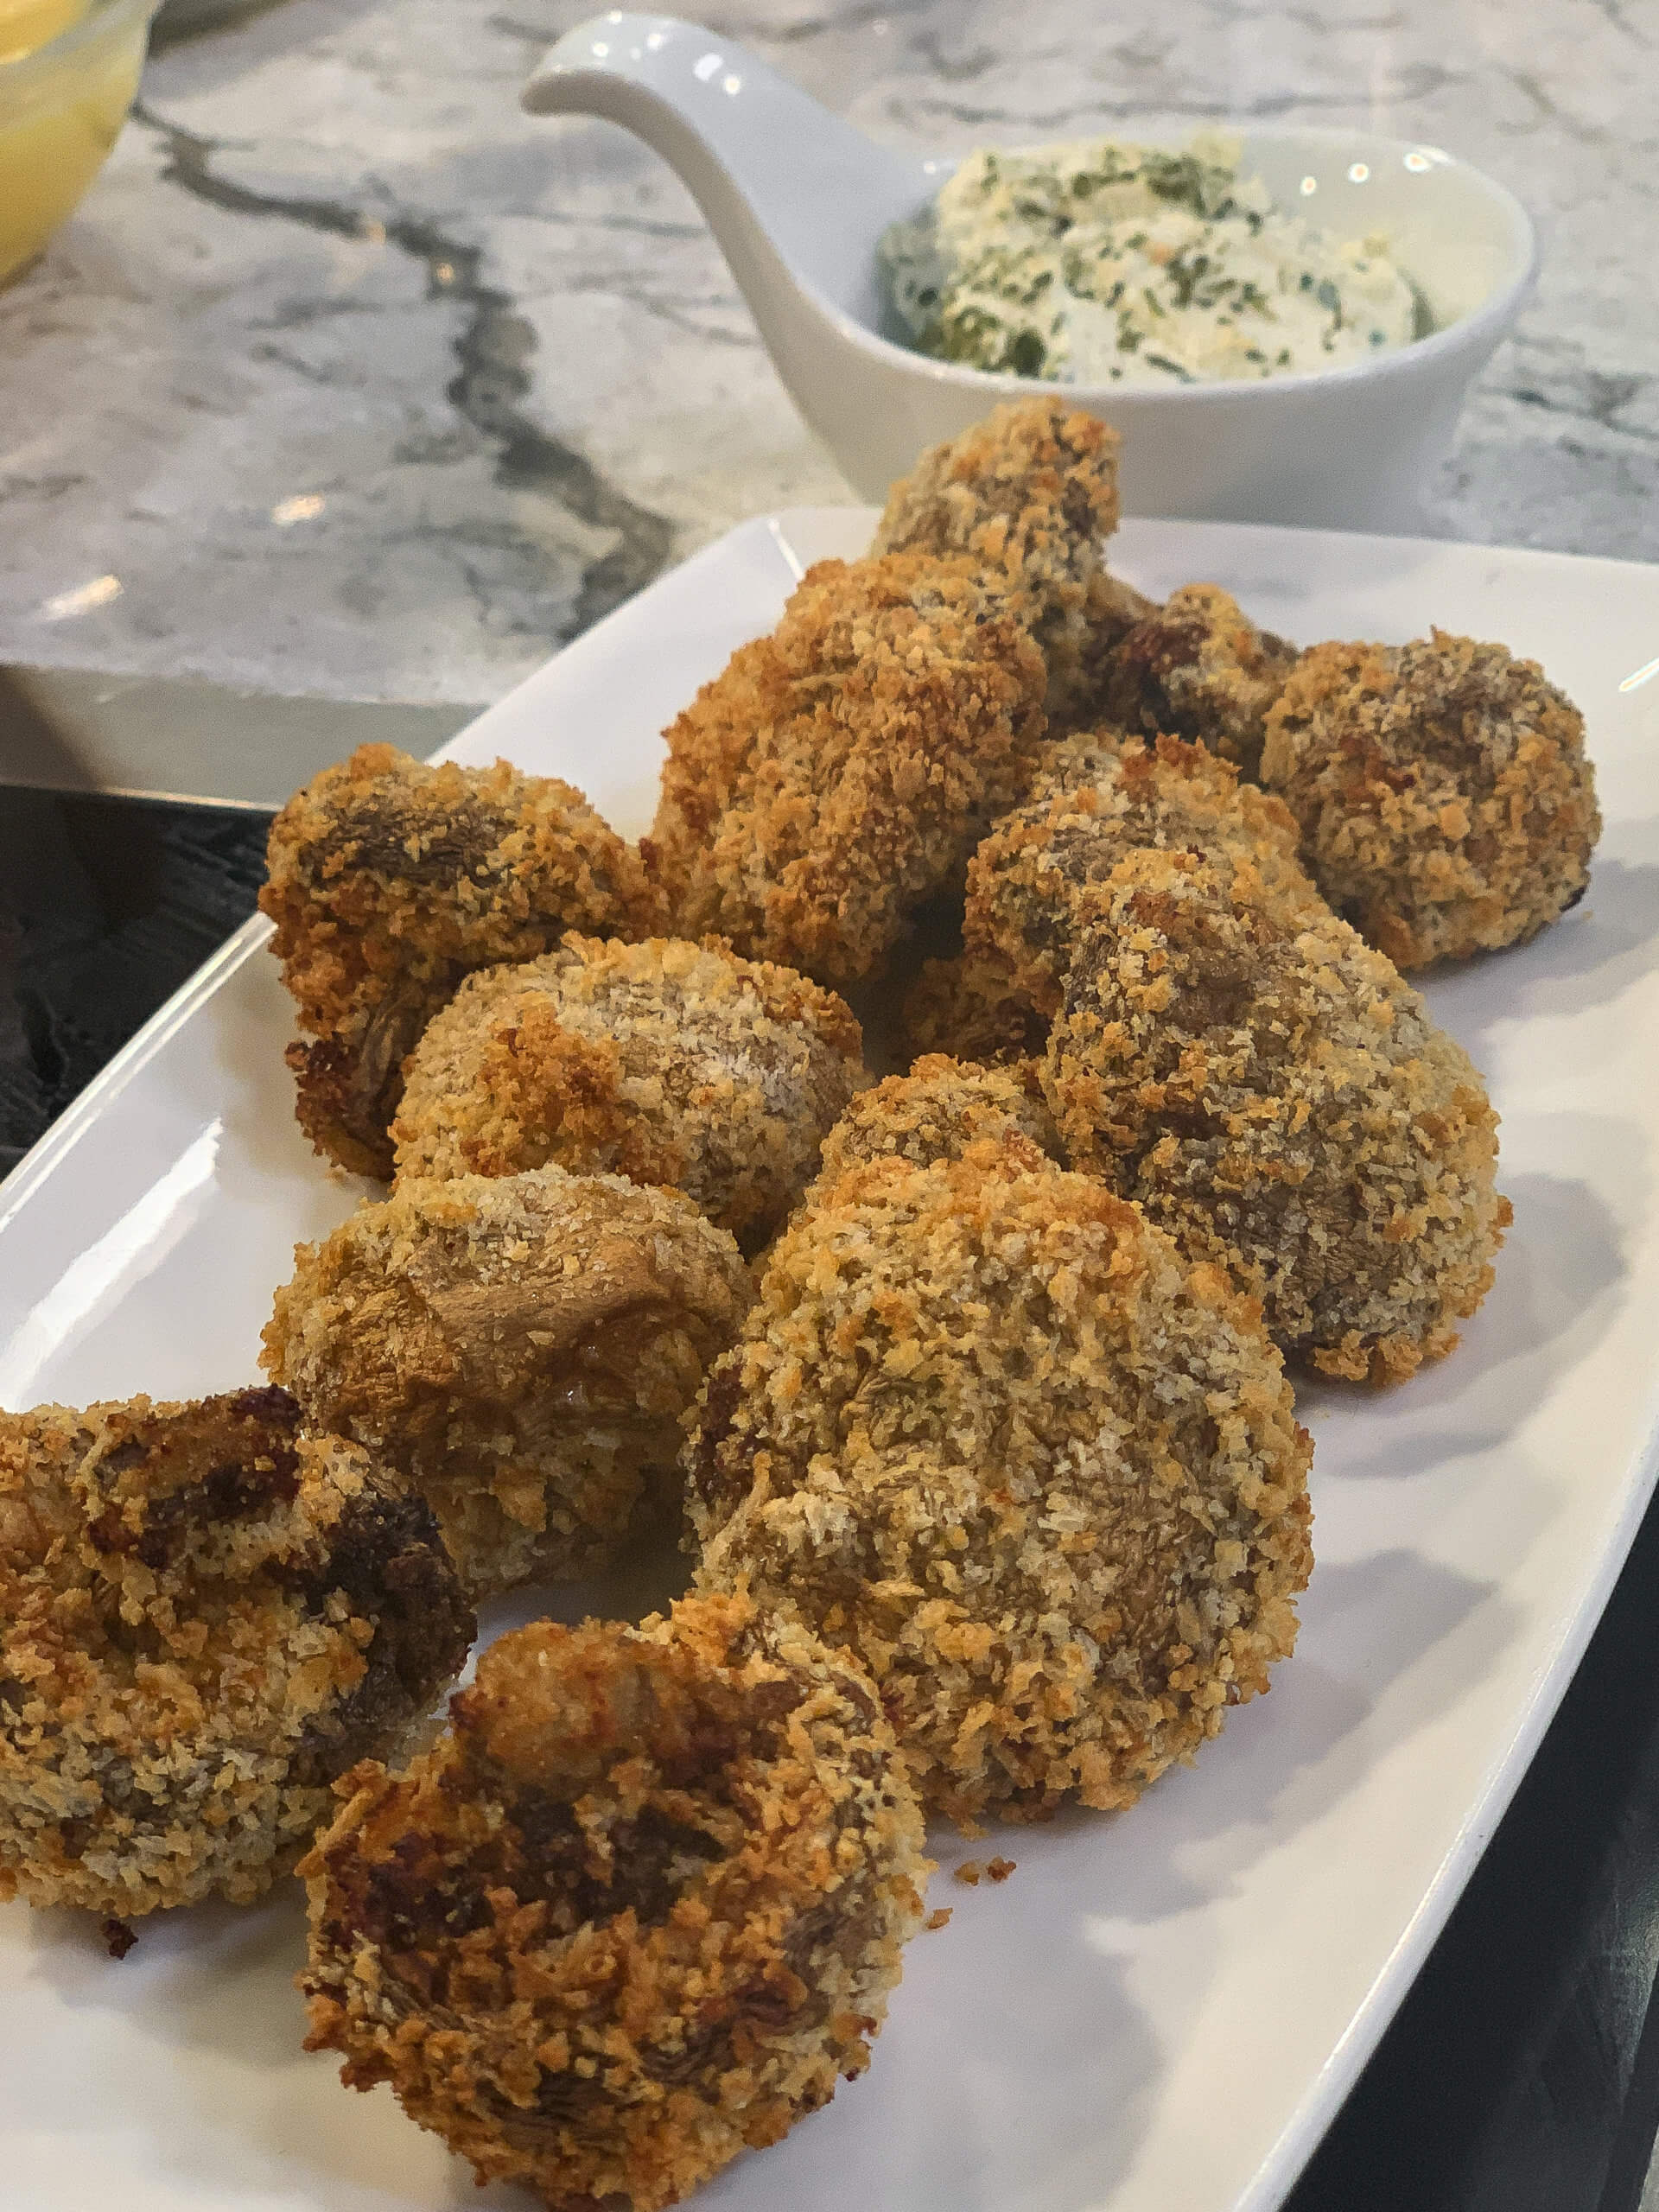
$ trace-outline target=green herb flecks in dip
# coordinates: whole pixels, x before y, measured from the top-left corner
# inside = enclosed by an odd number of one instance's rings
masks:
[[[1240,179],[1238,141],[1202,133],[1181,151],[1103,141],[1014,152],[975,151],[920,216],[890,228],[880,249],[897,309],[918,350],[979,368],[1065,383],[1151,385],[1271,377],[1352,364],[1421,334],[1414,293],[1379,236],[1343,242],[1276,208],[1260,178]]]

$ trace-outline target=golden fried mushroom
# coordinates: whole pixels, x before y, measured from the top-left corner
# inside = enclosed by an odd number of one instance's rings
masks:
[[[1026,802],[996,824],[969,862],[964,936],[973,954],[1006,967],[1009,995],[1028,1001],[1045,1022],[1058,1010],[1069,965],[1096,890],[1128,852],[1145,846],[1194,851],[1288,913],[1324,912],[1319,894],[1298,862],[1296,823],[1281,801],[1240,782],[1236,770],[1198,743],[1166,737],[1062,753],[1054,770],[1036,783]]]
[[[693,1399],[706,1363],[734,1338],[753,1290],[734,1243],[679,1193],[550,1166],[510,1177],[401,1180],[387,1202],[365,1205],[321,1245],[298,1247],[295,1277],[278,1294],[264,1336],[264,1366],[300,1399],[308,1421],[366,1443],[414,1481],[429,1499],[468,1590],[478,1595],[542,1578],[586,1573],[613,1558],[672,1475],[681,1412]]]
[[[637,1182],[674,1185],[751,1249],[778,1228],[816,1167],[819,1143],[862,1078],[860,1027],[842,1001],[791,969],[741,960],[720,946],[654,938],[639,945],[571,935],[537,962],[474,974],[433,1021],[408,1063],[404,1101],[393,1128],[399,1176],[505,1175],[552,1162],[576,1173],[619,1173]]]
[[[1045,1080],[1070,1161],[1109,1180],[1196,1260],[1223,1267],[1261,1306],[1274,1341],[1330,1374],[1381,1381],[1403,1377],[1457,1343],[1456,1321],[1472,1313],[1493,1281],[1491,1262],[1511,1212],[1494,1187],[1497,1121],[1477,1071],[1389,961],[1334,916],[1292,918],[1267,903],[1246,904],[1191,854],[1143,851],[1126,858],[1104,887],[1092,926],[1071,964],[1064,1008],[1051,1033]]]
[[[464,1663],[474,1627],[429,1508],[353,1444],[298,1433],[298,1408],[283,1391],[257,1388],[187,1405],[131,1402],[0,1415],[0,1897],[81,1907],[119,1920],[215,1895],[246,1903],[291,1868],[329,1812],[332,1780],[363,1757],[386,1753]]]
[[[1179,588],[1160,608],[1152,609],[1118,640],[1105,662],[1094,704],[1104,721],[1147,736],[1168,734],[1198,741],[1253,780],[1259,769],[1267,714],[1281,694],[1297,658],[1297,648],[1276,635],[1258,630],[1228,593],[1212,583],[1194,583]]]
[[[890,1156],[850,1169],[798,1216],[774,1249],[744,1338],[710,1370],[685,1457],[688,1508],[702,1547],[698,1589],[740,1589],[855,1653],[873,1674],[925,1801],[963,1821],[989,1811],[1038,1818],[1074,1791],[1090,1807],[1121,1807],[1219,1729],[1225,1708],[1268,1688],[1269,1665],[1290,1651],[1310,1559],[1306,1475],[1312,1450],[1257,1311],[1213,1268],[1186,1263],[1168,1238],[1097,1182],[1039,1163],[1016,1136],[922,1166]]]
[[[872,973],[929,896],[954,882],[990,817],[1020,786],[1042,730],[1043,662],[1027,633],[989,600],[975,563],[906,554],[852,563],[823,561],[809,571],[773,634],[743,647],[669,729],[661,798],[652,836],[641,843],[675,930],[685,937],[720,934],[742,956],[782,962],[839,988]]]
[[[1097,730],[1111,719],[1102,705],[1109,671],[1120,644],[1136,625],[1156,614],[1159,604],[1103,566],[1089,582],[1083,612],[1083,633],[1076,671],[1051,719],[1051,731],[1057,738]]]
[[[1579,901],[1601,825],[1580,714],[1533,662],[1514,658],[1504,647],[1439,632],[1402,647],[1331,642],[1304,653],[1269,716],[1262,779],[1282,796],[1301,826],[1304,858],[1332,905],[1405,969],[1522,942]]]
[[[369,1764],[303,1867],[311,1900],[308,2048],[340,2051],[349,2087],[389,2082],[409,2114],[472,2163],[478,2178],[523,2181],[551,2208],[620,2206],[651,2212],[675,2202],[745,2149],[772,2144],[863,2069],[922,1910],[922,1821],[872,1685],[859,1669],[789,1622],[763,1623],[746,1600],[687,1599],[638,1629],[592,1622],[575,1630],[541,1621],[498,1641],[480,1659],[476,1686],[453,1700],[451,1730],[400,1777]]]
[[[972,556],[991,588],[1006,600],[1040,646],[1047,669],[1046,711],[1057,721],[1069,721],[1094,688],[1103,658],[1130,626],[1152,610],[1152,603],[1106,570],[1101,549],[1118,522],[1116,432],[1057,397],[1040,396],[999,406],[957,437],[926,450],[910,474],[893,485],[871,550],[877,555],[905,550]]]
[[[317,777],[290,800],[272,823],[261,908],[276,924],[273,947],[311,1043],[290,1046],[300,1123],[318,1150],[352,1171],[389,1179],[394,1163],[388,1130],[401,1093],[401,1064],[429,1020],[472,969],[540,955],[572,926],[630,937],[646,934],[652,910],[641,861],[572,786],[556,779],[519,776],[503,761],[488,769],[423,765],[385,745],[369,745]]]
[[[904,999],[899,1019],[900,1032],[911,1055],[938,1055],[980,1064],[1018,1062],[1044,1049],[1049,1025],[1026,992],[1016,988],[1009,963],[996,956],[964,952],[957,956],[925,960]]]
[[[875,1158],[895,1155],[917,1164],[959,1156],[974,1141],[1018,1137],[1032,1146],[1031,1166],[1058,1155],[1058,1138],[1041,1088],[1039,1065],[1030,1059],[1007,1067],[965,1064],[944,1054],[917,1058],[906,1074],[891,1077],[859,1094],[823,1141],[821,1172],[809,1199],[850,1167]]]

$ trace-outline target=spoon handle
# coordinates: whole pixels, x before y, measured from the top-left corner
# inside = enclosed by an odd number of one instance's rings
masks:
[[[589,115],[620,123],[668,161],[696,198],[757,319],[766,327],[769,298],[781,282],[817,296],[817,302],[872,327],[880,320],[873,242],[887,223],[912,212],[937,188],[948,168],[878,146],[745,49],[709,29],[671,17],[612,11],[570,30],[551,48],[524,88],[522,102],[533,113]]]

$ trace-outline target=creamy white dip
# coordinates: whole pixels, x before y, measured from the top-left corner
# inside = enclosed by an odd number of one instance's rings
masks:
[[[918,350],[966,365],[1065,383],[1137,385],[1265,378],[1348,365],[1408,342],[1421,332],[1417,297],[1380,235],[1343,242],[1275,207],[1261,179],[1239,177],[1240,142],[1205,132],[1180,151],[1103,140],[1017,151],[976,150],[919,216],[889,229],[880,247],[896,308]]]

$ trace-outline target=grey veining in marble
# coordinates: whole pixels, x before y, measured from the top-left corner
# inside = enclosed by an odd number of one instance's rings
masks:
[[[0,302],[0,658],[215,677],[295,691],[417,699],[493,697],[666,563],[747,514],[780,503],[843,499],[846,487],[796,418],[694,207],[654,156],[606,124],[536,123],[518,110],[517,86],[540,50],[592,8],[542,0],[285,0],[155,57],[138,112],[76,220]],[[1511,184],[1541,219],[1547,257],[1539,292],[1478,388],[1433,508],[1449,535],[1625,556],[1659,556],[1659,318],[1650,275],[1659,149],[1659,0],[1359,0],[1346,7],[1228,0],[731,0],[715,22],[880,137],[931,149],[1212,118],[1350,119],[1452,147]]]

